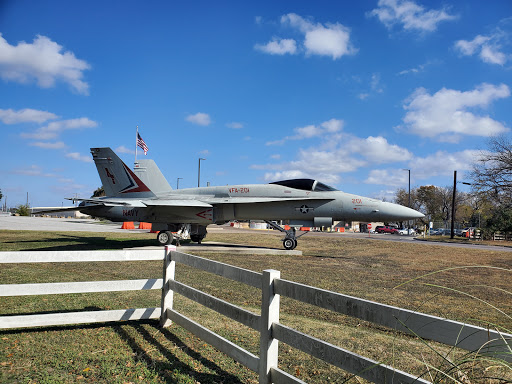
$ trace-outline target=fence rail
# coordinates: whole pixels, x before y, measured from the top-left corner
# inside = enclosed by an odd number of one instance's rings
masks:
[[[0,329],[79,324],[110,322],[149,319],[158,319],[161,315],[161,308],[134,308],[136,309],[93,311],[85,311],[58,313],[42,314],[0,316]],[[0,284],[0,296],[14,296],[37,295],[83,293],[161,289],[163,285],[163,279],[144,279],[140,280],[128,280],[81,282],[20,284]],[[162,250],[152,250],[142,251],[124,250],[122,251],[74,251],[70,252],[56,251],[6,252],[0,252],[0,264],[13,263],[44,263],[93,262],[136,261],[163,260]]]
[[[104,322],[160,318],[162,326],[167,326],[173,321],[250,369],[258,373],[260,383],[304,383],[299,379],[278,368],[278,341],[282,342],[372,382],[385,383],[429,383],[422,378],[393,368],[280,324],[279,319],[280,295],[319,307],[460,348],[500,357],[512,361],[512,335],[500,333],[487,329],[341,294],[281,279],[278,271],[269,270],[259,273],[176,251],[174,247],[166,247],[165,254],[158,250],[153,251],[6,252],[0,253],[0,263],[90,262],[109,261],[163,260],[163,279],[153,279],[88,282],[28,284],[0,284],[0,296],[11,296],[101,292],[155,289],[162,289],[162,302],[160,308],[142,308],[119,310],[0,316],[0,329]],[[175,279],[175,266],[177,262],[261,289],[262,293],[261,315],[256,314],[184,284]],[[257,356],[179,313],[173,307],[174,293],[178,293],[204,306],[260,332],[260,354]]]

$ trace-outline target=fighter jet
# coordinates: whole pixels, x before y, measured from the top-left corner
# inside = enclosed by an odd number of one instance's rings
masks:
[[[135,164],[133,171],[109,148],[91,148],[91,153],[107,196],[98,198],[80,199],[81,203],[74,209],[93,216],[106,218],[113,221],[133,221],[150,222],[154,230],[158,231],[157,239],[160,244],[170,244],[174,237],[180,238],[189,237],[192,241],[201,243],[207,233],[206,227],[210,224],[221,224],[231,221],[262,220],[284,233],[283,245],[285,249],[294,249],[297,245],[296,227],[313,227],[332,226],[334,221],[393,222],[425,217],[422,213],[400,205],[342,192],[319,181],[310,179],[298,179],[278,181],[267,184],[252,184],[203,187],[173,190],[152,160],[142,160]],[[289,230],[275,223],[284,221],[288,224]]]

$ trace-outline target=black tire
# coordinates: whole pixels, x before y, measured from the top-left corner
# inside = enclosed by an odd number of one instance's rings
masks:
[[[162,245],[166,245],[171,244],[173,240],[173,236],[172,232],[168,231],[160,231],[157,236],[157,241]]]
[[[204,237],[203,237],[199,235],[191,235],[190,238],[192,242],[197,242],[195,243],[201,244],[202,241]]]
[[[293,250],[297,245],[297,240],[289,238],[283,240],[283,245],[286,250]]]

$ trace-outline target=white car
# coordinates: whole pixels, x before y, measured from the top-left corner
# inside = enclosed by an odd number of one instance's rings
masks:
[[[412,229],[403,228],[405,229],[399,229],[398,231],[399,235],[416,235],[416,234],[415,230],[411,228]]]

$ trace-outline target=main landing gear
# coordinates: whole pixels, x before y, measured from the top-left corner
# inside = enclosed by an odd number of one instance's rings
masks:
[[[206,237],[207,232],[206,230],[206,226],[199,225],[181,224],[166,224],[167,229],[160,230],[157,234],[157,241],[162,245],[166,245],[170,244],[174,241],[178,247],[180,245],[180,241],[189,239],[194,242],[201,244],[202,240]],[[163,227],[160,225],[160,229]]]
[[[307,233],[308,232],[305,232],[298,236],[296,236],[296,230],[293,226],[288,230],[287,230],[273,222],[265,220],[266,223],[275,229],[285,233],[285,236],[283,240],[283,245],[286,250],[292,250],[296,248],[297,246],[297,239]]]
[[[173,233],[170,231],[159,231],[157,235],[157,241],[162,245],[166,245],[171,244],[174,238]]]

